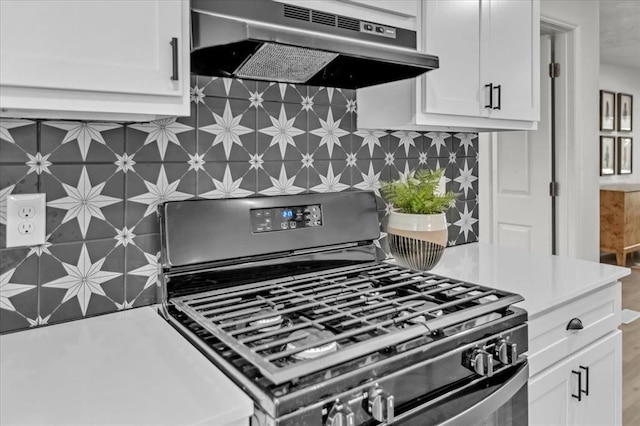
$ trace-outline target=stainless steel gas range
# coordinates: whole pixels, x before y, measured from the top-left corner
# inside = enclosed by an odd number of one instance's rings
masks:
[[[341,426],[392,424],[405,425],[472,424],[526,425],[528,364],[522,353],[527,350],[527,312],[512,306],[523,299],[518,295],[378,261],[373,241],[380,235],[375,195],[369,191],[340,193],[171,202],[161,205],[162,266],[161,307],[166,319],[256,402],[252,426],[324,425]]]

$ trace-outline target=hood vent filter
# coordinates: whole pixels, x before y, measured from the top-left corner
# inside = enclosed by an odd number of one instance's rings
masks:
[[[239,78],[264,80],[269,79],[280,82],[303,83],[309,80],[328,64],[337,57],[338,53],[328,52],[293,46],[271,43],[265,43],[235,72]]]

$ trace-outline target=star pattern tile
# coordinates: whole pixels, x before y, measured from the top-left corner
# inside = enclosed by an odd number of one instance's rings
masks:
[[[232,147],[235,144],[242,147],[242,143],[240,136],[256,131],[240,124],[244,114],[233,116],[229,100],[225,105],[224,111],[222,116],[212,112],[213,116],[215,120],[215,124],[202,127],[199,130],[216,135],[212,145],[214,146],[219,144],[223,145],[227,161],[229,159]]]
[[[12,303],[10,299],[15,296],[30,290],[36,288],[36,285],[22,284],[14,283],[10,282],[15,271],[14,267],[0,276],[0,309],[3,309],[11,311],[16,311],[15,307]]]
[[[148,216],[156,211],[158,204],[165,201],[173,201],[184,200],[192,197],[192,195],[187,193],[181,192],[177,190],[180,180],[169,183],[164,167],[165,166],[161,166],[156,183],[155,184],[147,181],[143,181],[148,191],[148,192],[129,198],[129,201],[142,204],[146,204],[148,206],[144,214],[144,217]]]
[[[63,304],[75,297],[80,307],[83,316],[85,316],[93,294],[107,297],[102,284],[122,275],[122,272],[101,271],[106,258],[102,258],[93,263],[90,259],[86,245],[84,243],[76,265],[72,265],[64,262],[61,263],[68,275],[44,284],[43,287],[50,288],[62,289],[66,290],[64,297],[60,303]]]
[[[193,128],[184,124],[177,122],[175,117],[152,121],[148,123],[136,124],[129,125],[132,128],[149,134],[148,135],[144,142],[144,146],[156,141],[161,159],[164,159],[169,142],[180,146],[180,142],[178,138],[178,134],[192,130]]]
[[[58,217],[42,245],[23,250],[23,258],[47,276],[40,284],[15,272],[15,265],[0,272],[0,310],[21,316],[18,327],[38,327],[65,320],[155,303],[159,270],[159,237],[153,218],[160,202],[193,198],[221,198],[359,190],[372,190],[379,196],[382,180],[411,177],[418,168],[445,168],[444,187],[462,194],[447,214],[450,244],[478,241],[478,170],[477,133],[419,132],[355,128],[357,109],[356,92],[329,88],[197,76],[191,78],[192,117],[169,117],[145,123],[104,123],[100,122],[0,119],[0,139],[4,149],[13,150],[11,156],[0,158],[5,172],[0,181],[0,226],[6,223],[6,197],[12,193],[34,192],[40,188],[48,194],[47,213]],[[375,243],[382,257],[389,256],[384,228]],[[39,301],[43,297],[48,309],[24,308],[25,300]],[[379,199],[381,227],[392,206]],[[120,250],[123,266],[111,259],[113,250]],[[77,169],[68,169],[66,162],[79,162]],[[48,139],[41,145],[41,125]],[[107,245],[96,252],[91,244]],[[60,230],[73,233],[60,239]],[[29,177],[29,187],[20,183]],[[61,223],[71,223],[76,232]],[[0,333],[7,330],[2,323]]]
[[[92,141],[95,141],[104,145],[106,144],[101,132],[114,129],[121,127],[121,124],[108,123],[74,122],[51,121],[44,123],[45,125],[67,131],[67,132],[60,144],[63,145],[69,142],[76,140],[81,153],[82,159],[85,161]]]
[[[76,219],[80,228],[82,236],[86,237],[92,218],[96,218],[105,221],[106,219],[101,210],[102,208],[122,201],[121,199],[101,194],[106,182],[102,182],[95,186],[91,184],[86,167],[83,167],[81,175],[78,182],[77,188],[62,182],[63,187],[68,196],[66,197],[47,202],[47,206],[68,211],[62,221],[64,223]]]

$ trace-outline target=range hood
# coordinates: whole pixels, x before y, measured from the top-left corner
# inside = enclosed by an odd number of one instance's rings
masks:
[[[421,54],[416,49],[416,32],[354,17],[348,17],[269,0],[191,0],[192,43],[191,70],[194,74],[355,89],[415,77],[427,71],[438,68],[437,56]]]

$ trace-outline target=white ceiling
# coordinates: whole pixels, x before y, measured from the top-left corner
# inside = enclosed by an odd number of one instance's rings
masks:
[[[640,0],[600,0],[600,62],[626,66],[638,68],[640,73]]]

